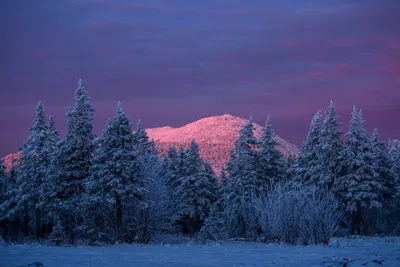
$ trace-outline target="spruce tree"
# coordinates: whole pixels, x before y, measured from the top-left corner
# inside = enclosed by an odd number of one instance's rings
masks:
[[[216,201],[218,192],[218,181],[216,176],[209,162],[204,162],[201,175],[206,181],[207,182],[206,185],[209,186],[209,190],[208,195],[209,195],[210,203],[212,204]]]
[[[218,188],[219,188],[218,192],[218,196],[220,196],[224,195],[225,190],[228,184],[228,178],[225,167],[223,165],[221,168],[219,177],[218,182]]]
[[[394,172],[393,165],[391,161],[389,151],[384,142],[379,140],[379,134],[377,129],[375,128],[372,135],[372,152],[374,160],[373,161],[375,170],[379,177],[378,179],[383,183],[383,195],[385,202],[391,201],[396,193],[396,173]]]
[[[58,246],[59,246],[65,241],[66,237],[65,231],[61,221],[60,219],[56,219],[54,225],[53,230],[50,234],[48,238],[53,245]]]
[[[152,154],[157,154],[154,141],[149,141],[149,138],[141,121],[142,120],[138,120],[137,125],[136,131],[134,133],[134,150],[137,155],[140,156]]]
[[[254,126],[251,118],[243,127],[240,131],[239,137],[235,142],[232,150],[230,159],[227,165],[229,176],[227,188],[227,208],[229,206],[231,222],[229,222],[232,231],[229,235],[237,235],[244,236],[253,230],[251,226],[247,224],[247,218],[249,215],[247,209],[247,204],[251,202],[254,197],[262,194],[262,183],[260,182],[256,164],[257,163],[258,155],[256,149],[259,149],[259,142],[254,135]]]
[[[285,159],[283,155],[277,148],[278,144],[273,138],[273,132],[271,120],[269,115],[268,115],[260,142],[261,149],[258,156],[258,165],[260,184],[260,190],[266,192],[268,188],[275,184],[276,182],[283,181],[286,177]]]
[[[311,170],[315,176],[312,180],[314,180],[321,190],[325,191],[333,189],[336,180],[338,176],[338,173],[341,168],[341,163],[340,156],[343,149],[343,145],[341,138],[343,132],[340,128],[341,124],[337,115],[336,108],[331,100],[329,107],[326,112],[320,135],[319,143],[316,147],[317,155],[318,160],[315,165],[315,169]]]
[[[142,241],[147,242],[154,231],[168,230],[172,228],[171,223],[171,216],[173,213],[171,207],[171,199],[168,193],[167,178],[163,169],[163,165],[159,158],[155,143],[152,139],[151,142],[140,119],[134,134],[134,152],[140,165],[141,165],[142,177],[146,182],[148,192],[145,197],[145,207],[141,212],[140,220],[142,225],[141,230]]]
[[[60,139],[58,132],[55,126],[54,116],[50,116],[47,122],[45,134],[46,134],[45,154],[48,159],[48,165],[46,169],[46,175],[40,190],[40,202],[42,207],[48,212],[53,209],[52,204],[52,199],[54,198],[56,190],[56,183],[54,180],[54,176],[55,170],[54,161],[57,151],[57,146]]]
[[[342,198],[346,210],[351,216],[351,220],[352,226],[351,230],[352,234],[360,234],[362,227],[362,220],[361,213],[363,209],[382,208],[382,197],[383,183],[380,181],[374,165],[374,158],[371,140],[364,127],[364,121],[362,117],[362,111],[358,112],[354,107],[348,131],[346,135],[348,138],[346,147],[343,151],[344,166],[346,171],[343,176],[338,179],[337,191]]]
[[[89,195],[87,199],[89,205],[93,203],[109,204],[113,209],[115,213],[116,236],[117,240],[122,240],[123,206],[127,200],[135,199],[139,201],[143,200],[146,194],[146,185],[143,180],[141,170],[134,152],[134,137],[132,131],[132,124],[130,119],[124,112],[120,103],[118,103],[116,114],[113,120],[108,120],[100,141],[100,145],[95,151],[93,159],[93,165],[91,169],[91,174],[86,183]]]
[[[184,154],[183,163],[184,170],[181,173],[179,185],[180,185],[177,191],[177,195],[178,203],[177,207],[182,223],[183,231],[189,234],[192,234],[200,229],[205,219],[208,215],[212,202],[215,198],[214,189],[215,191],[215,186],[209,176],[207,169],[204,169],[204,163],[199,153],[199,148],[195,141],[192,140],[188,149]]]
[[[181,181],[180,172],[179,168],[181,159],[180,160],[179,155],[174,146],[171,146],[168,150],[166,155],[164,159],[162,170],[163,170],[163,176],[165,180],[166,184],[167,193],[170,201],[169,202],[168,210],[171,212],[171,222],[178,220],[178,211],[177,213],[178,197],[177,190],[180,186]]]
[[[313,184],[317,184],[320,177],[317,172],[321,171],[321,166],[318,160],[318,150],[320,143],[320,136],[322,127],[321,122],[322,114],[320,109],[314,116],[311,122],[309,130],[306,141],[304,141],[300,149],[300,153],[297,160],[296,159],[295,170],[296,180],[307,183]]]
[[[16,204],[13,209],[17,212],[24,212],[24,232],[27,236],[28,232],[29,220],[30,216],[29,211],[34,209],[35,217],[35,235],[37,239],[41,238],[41,222],[43,206],[42,195],[44,185],[45,185],[51,162],[51,148],[48,147],[49,142],[47,125],[49,124],[45,114],[45,110],[41,102],[39,102],[35,110],[36,115],[31,128],[29,129],[30,135],[20,149],[21,154],[18,160],[17,173],[17,178],[15,186],[16,191],[14,193],[12,202]]]
[[[397,185],[400,186],[400,144],[400,140],[389,140],[389,155],[392,162],[393,170],[395,172],[397,179]],[[400,187],[399,188],[399,193],[400,191]]]
[[[233,199],[239,196],[245,196],[250,199],[252,195],[259,195],[260,184],[258,179],[257,170],[255,165],[257,161],[257,154],[256,150],[259,146],[259,142],[254,135],[254,126],[251,118],[243,127],[240,131],[239,137],[235,142],[233,150],[231,152],[231,157],[227,164],[227,168],[229,175],[229,179],[228,179],[232,191],[230,193],[229,198]]]
[[[228,181],[225,169],[226,168],[222,167],[220,173],[218,183],[218,188],[216,196],[216,201],[212,206],[210,211],[210,215],[207,217],[201,230],[202,236],[207,240],[221,240],[227,238],[227,223],[226,204],[227,189]]]
[[[379,140],[378,130],[375,128],[372,135],[372,141],[373,165],[378,176],[377,178],[382,184],[382,209],[378,210],[372,210],[365,215],[363,215],[369,219],[369,231],[374,233],[383,231],[387,233],[391,231],[396,221],[396,213],[394,212],[396,209],[396,176],[391,159],[390,160],[389,150],[383,141]]]
[[[67,108],[67,130],[65,135],[65,139],[58,143],[57,151],[54,162],[55,166],[54,180],[56,190],[54,204],[57,208],[58,212],[64,215],[62,220],[68,224],[67,228],[71,244],[75,242],[75,230],[78,225],[80,209],[80,204],[84,191],[84,181],[89,176],[92,163],[92,158],[95,147],[94,143],[93,124],[95,115],[95,111],[90,102],[90,98],[80,79],[78,85],[75,91],[75,103],[73,107]]]
[[[173,146],[168,149],[166,157],[164,161],[164,169],[167,182],[169,189],[169,193],[171,197],[174,197],[174,194],[179,185],[179,172],[178,168],[179,164],[179,156],[175,148]]]

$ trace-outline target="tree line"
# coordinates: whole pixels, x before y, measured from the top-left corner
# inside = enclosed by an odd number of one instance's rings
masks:
[[[158,153],[154,142],[149,139],[140,120],[133,132],[132,123],[119,102],[114,117],[109,119],[100,137],[93,135],[93,122],[96,114],[86,90],[80,79],[75,94],[74,106],[67,108],[67,129],[64,139],[60,138],[52,116],[47,117],[43,104],[39,102],[35,111],[35,118],[29,130],[30,135],[19,149],[20,154],[8,173],[0,163],[0,228],[2,237],[9,242],[21,242],[32,239],[48,241],[55,245],[83,242],[89,244],[124,242],[149,242],[156,234],[174,234],[196,236],[206,239],[224,239],[237,237],[280,241],[305,244],[325,242],[340,229],[353,234],[373,234],[377,233],[396,234],[400,233],[399,191],[400,175],[400,141],[394,140],[387,145],[379,139],[377,129],[370,136],[364,127],[362,112],[354,108],[345,141],[333,101],[323,115],[319,110],[312,120],[307,138],[303,143],[298,156],[285,158],[277,148],[270,116],[266,120],[261,138],[255,138],[252,118],[243,126],[231,152],[230,159],[217,177],[209,164],[200,157],[198,144],[193,139],[188,148],[171,147],[163,158]]]

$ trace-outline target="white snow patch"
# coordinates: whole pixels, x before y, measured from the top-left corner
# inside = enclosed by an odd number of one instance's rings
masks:
[[[80,266],[133,266],[141,267],[174,266],[178,267],[183,266],[277,266],[343,266],[344,262],[348,262],[347,266],[396,266],[400,266],[400,237],[385,238],[373,237],[358,237],[353,239],[337,238],[340,245],[336,248],[325,246],[292,246],[256,243],[223,243],[218,246],[214,243],[198,245],[179,244],[175,245],[130,245],[124,244],[106,247],[53,247],[37,246],[31,247],[24,245],[12,245],[5,247],[0,247],[0,266],[8,267],[21,265],[25,263],[40,262],[46,267],[57,266],[61,267]]]

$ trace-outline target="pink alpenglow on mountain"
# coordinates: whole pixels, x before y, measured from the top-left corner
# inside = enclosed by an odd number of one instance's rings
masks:
[[[154,139],[158,149],[162,155],[167,151],[169,147],[174,146],[177,148],[182,144],[186,149],[193,137],[199,145],[200,153],[203,158],[210,162],[215,172],[218,174],[220,169],[230,159],[230,152],[233,147],[235,142],[239,136],[239,132],[247,120],[242,118],[236,117],[229,114],[220,116],[216,116],[204,118],[194,122],[178,128],[173,128],[168,126],[164,127],[148,129],[146,130],[150,139]],[[295,156],[299,153],[298,148],[294,145],[283,139],[276,134],[274,137],[279,144],[278,148],[286,157],[290,154]],[[254,122],[255,130],[255,136],[259,138],[262,134],[262,127]]]
[[[216,174],[219,174],[221,167],[229,160],[231,151],[235,142],[239,136],[239,132],[247,120],[227,114],[220,116],[216,116],[204,118],[194,122],[178,128],[173,128],[168,126],[157,128],[150,128],[146,130],[149,137],[155,141],[158,150],[162,156],[172,145],[178,149],[181,145],[186,148],[189,146],[191,139],[195,139],[199,146],[201,156],[207,161],[209,161]],[[277,135],[273,136],[279,145],[278,149],[286,156],[291,155],[296,156],[299,152],[297,147]],[[11,168],[13,159],[18,157],[18,153],[8,155],[4,158],[8,171]],[[255,136],[259,138],[262,134],[262,127],[254,122],[255,130]]]

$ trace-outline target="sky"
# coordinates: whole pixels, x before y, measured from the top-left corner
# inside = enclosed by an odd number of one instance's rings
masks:
[[[0,123],[1,127],[0,156],[16,151],[28,135],[26,130],[32,124],[36,103],[41,100],[49,113],[55,116],[57,126],[62,136],[65,130],[65,107],[73,105],[75,85],[81,77],[91,97],[96,112],[95,131],[99,135],[108,117],[113,116],[117,101],[121,101],[125,110],[132,119],[141,119],[146,127],[179,126],[207,116],[230,114],[246,118],[251,117],[261,124],[270,113],[277,134],[298,146],[307,134],[310,120],[318,109],[324,110],[332,99],[337,107],[346,131],[353,104],[363,110],[368,130],[378,127],[384,140],[400,137],[400,1],[396,0],[190,0],[70,0],[2,0],[0,4]]]

